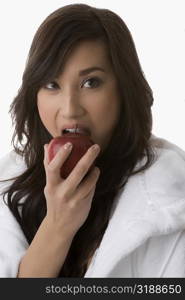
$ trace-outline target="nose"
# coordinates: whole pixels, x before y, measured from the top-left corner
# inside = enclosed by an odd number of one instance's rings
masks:
[[[62,96],[60,108],[60,114],[64,119],[73,118],[78,118],[83,116],[85,112],[85,110],[80,100],[80,96],[76,93],[69,93]]]

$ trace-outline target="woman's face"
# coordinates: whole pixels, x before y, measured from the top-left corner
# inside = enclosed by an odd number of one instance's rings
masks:
[[[120,109],[120,99],[118,91],[116,79],[109,60],[104,43],[100,41],[84,41],[77,45],[70,54],[59,77],[48,83],[39,90],[37,96],[37,102],[39,114],[42,122],[50,134],[54,137],[61,136],[61,130],[68,125],[78,124],[87,127],[90,131],[92,140],[100,145],[102,151],[107,147],[118,120]]]

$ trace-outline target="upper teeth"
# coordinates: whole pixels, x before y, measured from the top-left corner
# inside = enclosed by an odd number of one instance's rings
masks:
[[[70,129],[65,129],[64,132],[66,131],[73,132],[83,133],[84,131],[82,129],[78,128],[77,129],[75,128],[68,128]]]

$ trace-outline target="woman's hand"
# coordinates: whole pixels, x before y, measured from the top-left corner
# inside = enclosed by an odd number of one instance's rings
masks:
[[[48,155],[48,143],[44,147],[45,151],[44,158],[44,164],[46,175],[46,185],[44,189],[44,194],[46,199],[47,211],[46,217],[48,222],[58,231],[70,235],[75,235],[75,234],[85,221],[89,213],[96,186],[97,181],[99,177],[100,171],[97,167],[94,167],[85,178],[84,178],[92,164],[100,152],[99,144],[96,151],[92,145],[80,160],[70,174],[66,179],[62,179],[60,175],[60,169],[69,155],[71,150],[63,147],[59,150],[51,162],[49,162]]]

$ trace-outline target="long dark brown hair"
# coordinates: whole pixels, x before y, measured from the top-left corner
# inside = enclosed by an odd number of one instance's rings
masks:
[[[78,42],[86,40],[99,40],[105,43],[118,85],[121,102],[120,116],[113,135],[108,146],[96,163],[101,171],[92,203],[90,212],[85,222],[75,235],[65,261],[57,277],[83,277],[87,269],[87,262],[99,245],[101,241],[108,224],[112,208],[119,190],[124,189],[129,177],[148,168],[153,160],[153,152],[149,140],[151,136],[152,120],[151,107],[153,103],[153,93],[142,71],[131,33],[122,19],[116,14],[110,10],[97,8],[82,4],[72,4],[58,9],[48,16],[40,26],[35,35],[31,46],[22,80],[22,84],[10,107],[12,121],[15,126],[12,142],[15,152],[25,160],[27,169],[19,176],[15,177],[13,182],[3,194],[3,200],[7,196],[7,205],[23,230],[29,244],[31,243],[46,213],[46,201],[43,190],[46,184],[45,172],[43,164],[44,155],[43,146],[53,138],[43,125],[40,119],[37,106],[37,93],[42,86],[59,75],[69,53]],[[135,170],[136,163],[146,156],[146,163],[137,170]],[[19,211],[18,207],[22,207],[22,215]]]

